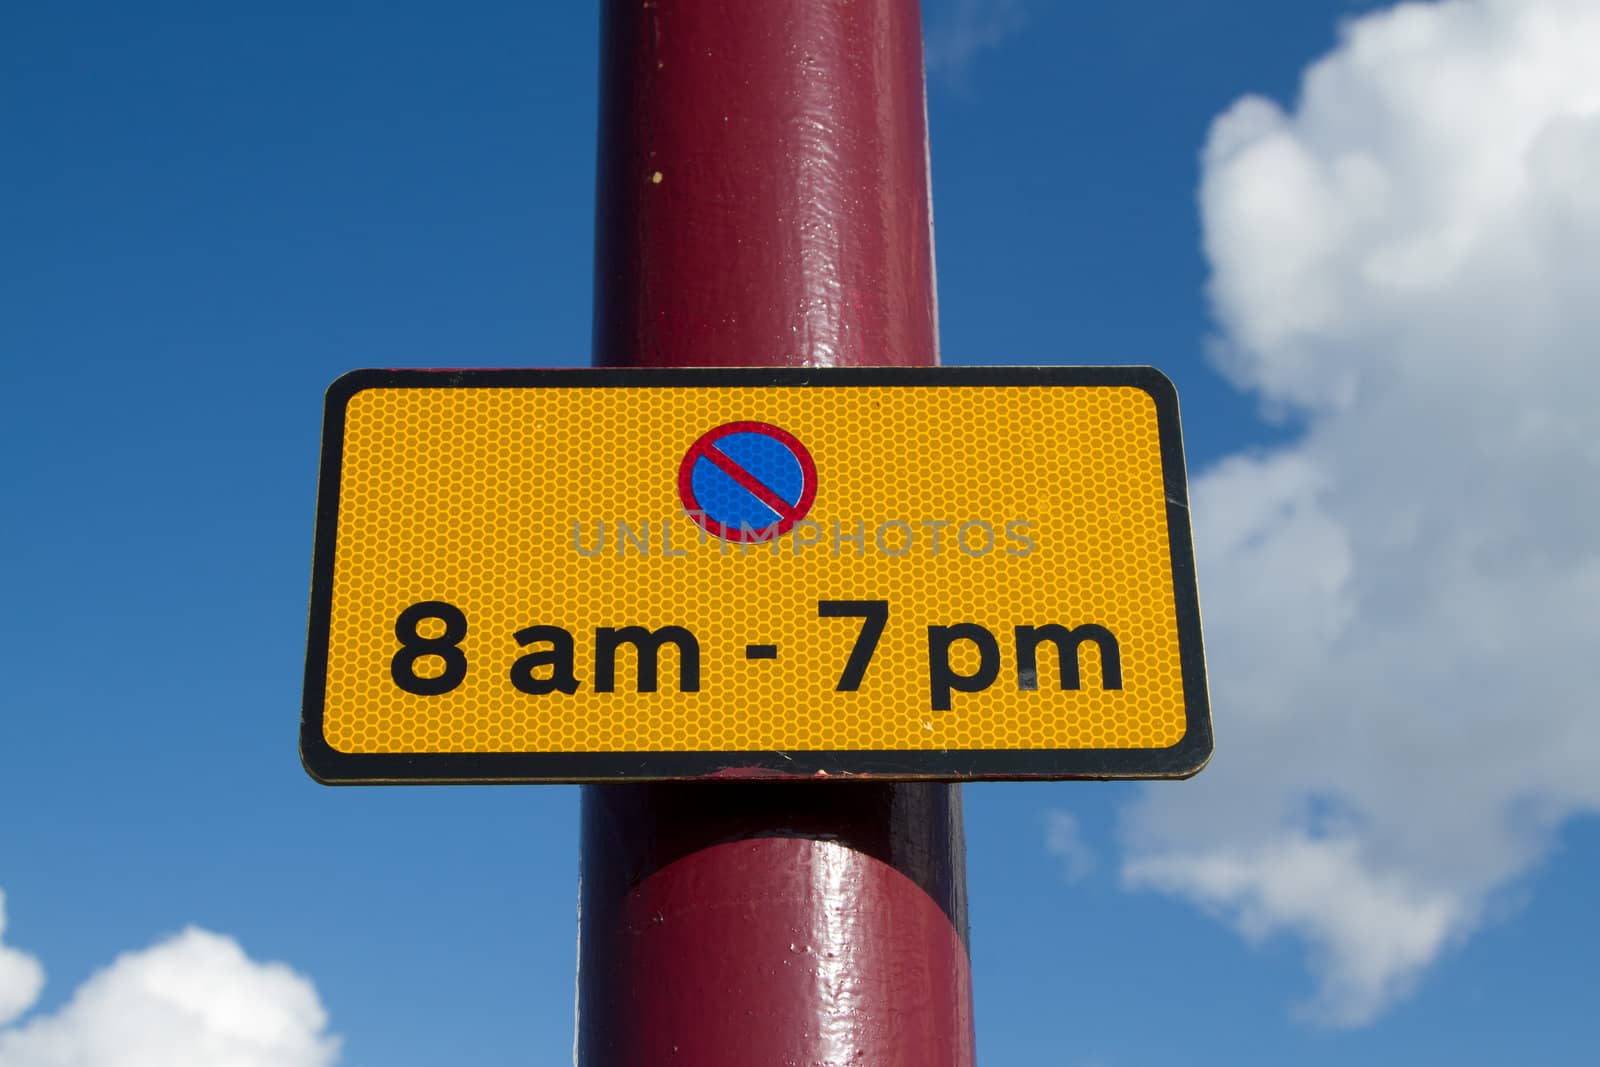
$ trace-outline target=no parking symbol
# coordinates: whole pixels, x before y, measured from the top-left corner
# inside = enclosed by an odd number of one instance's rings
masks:
[[[817,490],[817,471],[810,453],[795,436],[775,425],[751,420],[722,424],[699,437],[686,453],[679,469],[679,496],[689,516],[708,534],[736,543],[766,542],[789,531],[810,512]]]

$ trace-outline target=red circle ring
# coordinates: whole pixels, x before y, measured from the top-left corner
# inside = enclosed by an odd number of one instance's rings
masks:
[[[678,477],[679,497],[691,519],[705,532],[726,541],[737,543],[763,543],[785,534],[807,516],[814,502],[818,483],[815,462],[806,447],[792,434],[778,426],[758,421],[737,421],[720,425],[701,435],[691,446],[680,465]],[[740,432],[761,434],[775,439],[795,456],[802,469],[802,490],[798,501],[781,511],[759,494],[752,492],[766,506],[780,516],[776,523],[757,530],[731,530],[723,524],[711,520],[700,506],[692,485],[693,466],[718,440]],[[736,478],[749,491],[750,487]]]

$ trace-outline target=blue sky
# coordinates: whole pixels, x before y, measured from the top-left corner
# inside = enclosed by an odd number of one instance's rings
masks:
[[[1403,9],[1328,0],[1123,4],[929,0],[930,116],[943,352],[947,363],[1154,363],[1176,380],[1183,403],[1217,735],[1216,763],[1190,784],[990,784],[966,789],[979,1054],[985,1064],[1583,1063],[1599,973],[1592,894],[1600,869],[1600,729],[1593,724],[1600,590],[1596,369],[1600,144],[1600,23],[1587,0],[1469,0]],[[6,615],[0,775],[0,1067],[108,1065],[85,1042],[143,1004],[130,989],[168,964],[270,1015],[262,1067],[327,1063],[320,1038],[339,1035],[341,1065],[560,1064],[571,1052],[577,793],[570,788],[323,789],[306,778],[295,755],[322,391],[338,374],[361,366],[582,365],[588,343],[596,27],[585,6],[415,3],[77,5],[9,9],[0,20],[0,372],[4,385]]]

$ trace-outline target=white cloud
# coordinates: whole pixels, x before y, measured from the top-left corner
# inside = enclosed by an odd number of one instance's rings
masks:
[[[327,1017],[312,983],[283,964],[251,961],[233,939],[191,927],[177,935],[142,951],[126,953],[86,981],[60,1011],[0,1029],[0,1067],[330,1067],[337,1058],[339,1040],[326,1034]],[[7,993],[20,988],[27,996],[10,1001],[24,1012],[37,996],[43,977],[36,960],[0,946],[0,1023]],[[7,966],[19,958],[32,966],[32,980],[10,985]]]
[[[1046,813],[1046,848],[1061,860],[1064,878],[1070,883],[1083,880],[1093,872],[1097,864],[1093,850],[1084,839],[1079,822],[1074,815],[1060,810],[1052,810]]]
[[[1186,894],[1208,907],[1230,916],[1245,936],[1255,942],[1284,930],[1301,932],[1318,947],[1322,986],[1317,998],[1304,1007],[1306,1016],[1338,1024],[1356,1024],[1372,1018],[1392,997],[1405,992],[1447,939],[1464,927],[1460,901],[1447,892],[1429,891],[1410,883],[1402,872],[1373,870],[1362,858],[1362,843],[1354,838],[1323,839],[1289,833],[1258,846],[1235,851],[1215,847],[1189,854],[1171,853],[1132,862],[1126,872],[1134,883]]]
[[[1305,420],[1304,436],[1290,448],[1228,459],[1196,479],[1192,504],[1218,743],[1214,763],[1191,784],[1149,788],[1127,814],[1125,882],[1184,895],[1226,918],[1252,939],[1288,931],[1307,941],[1318,986],[1305,1011],[1329,1025],[1362,1025],[1406,993],[1444,949],[1470,934],[1492,899],[1534,868],[1563,820],[1600,808],[1600,454],[1600,3],[1589,0],[1455,0],[1402,6],[1349,22],[1337,49],[1310,67],[1292,113],[1258,97],[1241,100],[1215,122],[1206,150],[1200,199],[1223,370],[1273,410]]]
[[[37,960],[28,954],[7,946],[3,942],[6,926],[5,893],[0,889],[0,1028],[26,1012],[35,1002],[44,984],[44,972]]]
[[[947,0],[930,11],[925,43],[925,63],[931,74],[961,79],[979,54],[998,47],[1026,25],[1027,17],[1021,0]]]

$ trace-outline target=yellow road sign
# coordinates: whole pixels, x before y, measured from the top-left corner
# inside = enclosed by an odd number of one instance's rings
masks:
[[[336,381],[327,396],[301,749],[306,768],[323,782],[534,781],[850,775],[909,778],[1100,778],[1189,776],[1203,766],[1212,749],[1176,397],[1169,380],[1150,368],[783,369],[779,370],[357,371]]]

